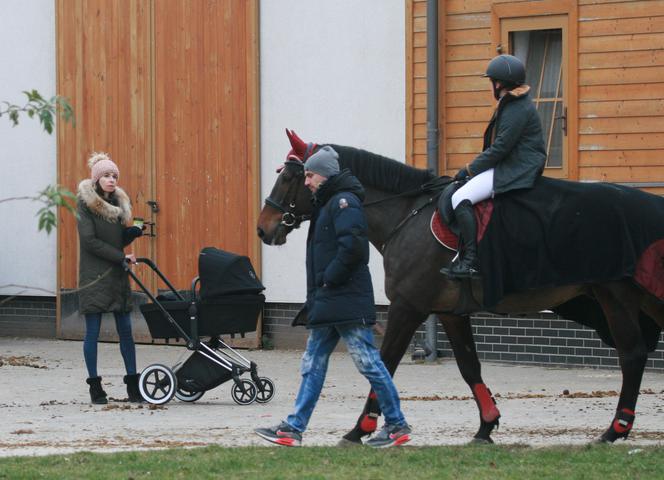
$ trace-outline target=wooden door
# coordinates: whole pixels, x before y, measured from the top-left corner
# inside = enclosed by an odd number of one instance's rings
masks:
[[[186,289],[197,272],[198,254],[203,247],[212,246],[250,256],[257,267],[259,249],[255,231],[257,207],[259,173],[257,168],[256,113],[255,14],[253,2],[230,0],[204,2],[195,0],[178,1],[157,0],[154,12],[155,36],[154,40],[155,150],[156,197],[159,207],[157,218],[157,260],[160,267],[177,287]]]
[[[57,0],[57,69],[58,93],[70,98],[76,117],[75,127],[69,124],[60,124],[58,130],[58,183],[75,192],[81,180],[90,176],[87,160],[91,152],[106,151],[119,167],[120,173],[119,184],[130,196],[135,216],[148,217],[145,201],[152,195],[153,176],[150,170],[151,146],[151,122],[150,101],[151,91],[150,66],[150,3],[139,0]],[[65,213],[59,217],[58,238],[58,303],[56,333],[59,338],[81,338],[84,333],[84,323],[78,311],[78,240],[75,220],[72,215]],[[138,240],[127,250],[144,257],[153,257],[154,241],[147,237]],[[151,276],[144,270],[137,269],[143,281],[152,286]],[[104,322],[103,339],[114,329],[108,322]]]
[[[79,181],[89,175],[86,159],[92,151],[107,151],[120,168],[120,184],[131,196],[134,214],[156,223],[156,236],[137,239],[130,249],[138,255],[152,258],[177,288],[188,288],[197,270],[197,255],[201,247],[210,245],[250,256],[257,271],[260,267],[259,243],[254,231],[259,207],[258,140],[257,1],[210,0],[57,0],[57,47],[58,93],[71,99],[76,115],[76,128],[63,124],[58,132],[58,182],[75,192]],[[79,339],[84,331],[75,296],[70,294],[77,286],[78,240],[74,218],[63,213],[58,231],[58,337]],[[160,287],[144,265],[135,269],[151,289]],[[135,334],[139,339],[150,340],[144,328]],[[156,202],[157,213],[147,204],[150,200]]]

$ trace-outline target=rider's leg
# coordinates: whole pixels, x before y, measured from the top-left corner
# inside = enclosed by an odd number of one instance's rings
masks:
[[[455,217],[461,233],[459,253],[459,260],[440,271],[446,275],[457,278],[467,277],[479,273],[477,254],[477,226],[473,208],[474,204],[491,197],[493,193],[493,168],[472,178],[452,196],[452,205],[454,209]]]

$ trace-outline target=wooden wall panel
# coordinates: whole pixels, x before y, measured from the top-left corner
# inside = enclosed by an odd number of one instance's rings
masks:
[[[632,18],[646,18],[654,16],[664,16],[664,0],[631,0],[614,3],[609,1],[587,2],[581,0],[579,3],[579,19],[581,22],[588,21],[608,20]]]
[[[664,49],[647,50],[624,52],[613,52],[609,55],[602,51],[601,52],[580,54],[579,59],[579,65],[580,69],[592,69],[618,67],[626,68],[637,67],[660,66],[664,65]]]
[[[664,1],[600,2],[592,0],[581,0],[579,8],[580,23],[579,28],[579,134],[579,179],[650,183],[664,180]]]
[[[427,88],[426,81],[426,23],[427,5],[426,0],[407,0],[406,5],[406,110],[406,163],[421,168],[427,168],[426,147],[427,130],[426,97]]]
[[[487,63],[495,51],[492,45],[492,25],[491,0],[470,2],[447,2],[444,20],[446,27],[446,46],[445,53],[441,60],[445,65],[446,71],[443,92],[446,104],[445,113],[445,122],[441,127],[446,147],[440,159],[440,174],[453,174],[472,159],[481,150],[482,142],[481,138],[487,122],[491,115],[493,102],[488,86],[487,80],[481,77]]]
[[[497,0],[450,0],[445,2],[441,21],[445,32],[444,45],[441,49],[442,89],[445,106],[441,115],[441,144],[445,145],[439,161],[441,172],[451,173],[474,158],[481,148],[481,134],[495,104],[488,88],[479,76],[496,52],[495,48],[500,39],[500,17],[511,17],[516,12],[521,16],[568,15],[570,51],[569,147],[568,178],[650,183],[664,178],[664,0],[563,0],[559,1]],[[426,81],[426,64],[422,65],[419,60],[427,58],[424,52],[411,56],[407,81],[410,102],[408,106],[409,160],[417,166],[426,166],[426,156],[419,157],[413,152],[426,152]],[[413,25],[426,25],[426,1],[410,0]],[[407,41],[425,48],[425,32],[410,32]],[[645,187],[656,193],[659,187]]]
[[[150,144],[150,102],[149,69],[143,67],[149,64],[150,55],[149,42],[150,26],[149,3],[139,0],[57,0],[58,64],[58,93],[70,98],[76,115],[76,128],[63,124],[58,130],[58,182],[75,192],[80,180],[90,176],[87,158],[92,151],[107,151],[120,168],[119,185],[129,193],[133,204],[134,215],[148,217],[145,201],[151,196],[151,184],[149,170]],[[59,265],[59,288],[70,289],[76,287],[78,275],[78,241],[75,222],[71,215],[65,213],[59,218],[58,239]],[[133,251],[139,256],[150,256],[151,240],[144,238],[134,242]]]

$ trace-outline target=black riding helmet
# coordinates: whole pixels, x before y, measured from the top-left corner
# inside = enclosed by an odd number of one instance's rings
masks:
[[[502,54],[493,58],[488,65],[486,72],[483,76],[500,81],[507,86],[512,87],[521,85],[525,83],[525,75],[526,77],[525,66],[521,60],[514,56],[506,54]]]

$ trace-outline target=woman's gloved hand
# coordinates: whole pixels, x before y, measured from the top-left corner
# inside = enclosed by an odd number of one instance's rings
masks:
[[[125,229],[123,233],[123,244],[127,245],[137,238],[142,236],[143,232],[141,227],[135,226],[130,226]]]
[[[454,177],[454,181],[463,181],[467,179],[470,175],[467,169],[463,168],[458,171]]]

